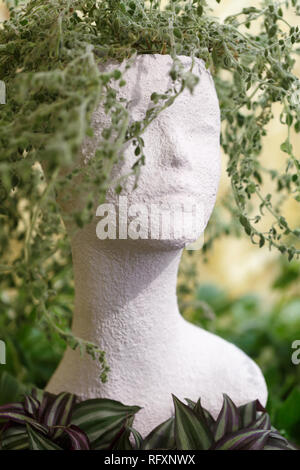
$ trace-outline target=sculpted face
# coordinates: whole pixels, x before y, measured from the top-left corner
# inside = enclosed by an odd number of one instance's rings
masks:
[[[134,188],[135,177],[129,177],[123,185],[122,196],[126,196],[128,205],[137,204],[146,205],[150,209],[151,204],[159,205],[167,210],[182,207],[190,207],[194,205],[200,208],[199,212],[201,220],[196,237],[188,230],[181,236],[173,235],[168,243],[182,246],[196,239],[204,229],[214,206],[220,174],[220,116],[218,100],[212,78],[201,60],[196,59],[193,72],[201,78],[192,95],[189,90],[185,90],[170,107],[163,111],[146,130],[143,135],[145,146],[146,164],[142,167],[137,188]],[[172,60],[169,55],[141,55],[136,58],[134,63],[125,73],[126,86],[118,89],[119,96],[129,100],[129,109],[132,120],[141,120],[152,103],[150,98],[153,91],[164,94],[172,82],[169,76]],[[121,177],[130,173],[136,158],[133,145],[129,145],[124,152],[124,159],[114,167],[112,175],[113,184],[107,193],[107,202],[118,204],[119,198],[114,190],[114,183]],[[93,123],[96,138],[86,143],[83,148],[83,158],[89,158],[101,136],[102,130],[109,125],[107,117],[101,107],[94,112]],[[191,58],[181,56],[180,59],[186,69],[191,67]],[[113,70],[117,65],[108,65],[106,69]],[[126,69],[124,63],[120,68]]]

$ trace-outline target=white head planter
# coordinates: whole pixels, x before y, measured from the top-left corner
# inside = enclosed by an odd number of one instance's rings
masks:
[[[128,207],[136,204],[145,206],[151,215],[151,205],[156,204],[174,208],[189,203],[201,207],[201,225],[196,236],[187,229],[184,234],[171,233],[170,237],[151,238],[149,225],[147,238],[135,240],[131,239],[100,240],[96,233],[97,220],[77,233],[72,242],[75,282],[75,310],[73,322],[73,333],[96,343],[107,352],[107,360],[111,369],[107,383],[102,384],[99,379],[99,365],[90,358],[68,349],[63,359],[48,386],[48,390],[57,393],[63,390],[74,392],[83,398],[104,397],[143,407],[136,417],[135,427],[144,435],[172,414],[172,393],[182,399],[186,397],[196,400],[201,397],[203,405],[215,415],[220,411],[223,393],[227,393],[237,405],[256,399],[265,404],[267,396],[266,386],[260,370],[246,355],[231,344],[185,321],[178,311],[176,292],[177,271],[182,250],[186,244],[197,238],[204,229],[214,206],[220,173],[220,116],[218,102],[212,78],[202,61],[196,59],[193,72],[199,74],[200,80],[192,95],[186,90],[148,126],[144,134],[146,163],[142,168],[136,190],[133,177],[128,178],[121,193],[126,199]],[[143,55],[137,57],[133,65],[125,73],[127,85],[117,91],[130,102],[130,115],[133,120],[141,120],[149,106],[152,92],[164,93],[170,86],[169,72],[172,61],[169,55]],[[84,160],[91,157],[107,123],[107,118],[101,106],[92,116],[96,139],[86,141],[82,151]],[[129,172],[137,158],[134,154],[133,146],[129,144],[124,153],[124,160],[114,168],[112,176],[113,182]],[[113,185],[107,194],[107,203],[118,205],[119,200]],[[186,69],[191,66],[191,58],[179,57]],[[106,67],[110,70],[116,67],[112,64]]]

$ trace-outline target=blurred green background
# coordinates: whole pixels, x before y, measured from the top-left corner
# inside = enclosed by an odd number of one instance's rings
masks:
[[[273,425],[292,441],[300,445],[300,366],[292,363],[292,343],[300,338],[300,263],[296,261],[289,263],[275,253],[252,246],[244,237],[238,238],[231,236],[218,239],[206,261],[198,252],[185,252],[182,260],[178,284],[178,295],[181,312],[190,321],[213,332],[234,343],[255,360],[262,369],[269,388],[269,398],[268,407]],[[4,340],[7,348],[6,365],[0,365],[0,404],[14,399],[13,392],[7,397],[7,372],[23,384],[44,387],[57,365],[66,345],[42,320],[37,320],[37,313],[27,290],[23,285],[17,292],[11,286],[15,284],[10,274],[0,281],[0,339]],[[70,258],[53,263],[53,274],[49,287],[54,293],[51,306],[62,327],[70,325],[73,308],[73,284]],[[278,147],[285,138],[274,108],[275,119],[269,131],[262,157],[266,165],[282,164],[282,155]],[[234,0],[223,0],[215,9],[216,16],[224,17],[246,6],[254,6],[260,2],[240,0],[238,6]],[[226,196],[229,184],[224,168],[218,200]],[[288,216],[298,218],[294,203],[288,203],[285,209]],[[0,0],[0,20],[8,14]],[[294,135],[294,146],[299,152],[299,143]],[[296,66],[296,73],[300,73],[299,60]],[[290,17],[289,21],[294,22],[298,19]],[[12,379],[10,383],[13,391]]]

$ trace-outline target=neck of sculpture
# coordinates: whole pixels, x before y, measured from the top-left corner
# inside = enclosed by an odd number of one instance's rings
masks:
[[[73,330],[74,334],[95,342],[100,343],[104,346],[105,338],[109,341],[120,340],[117,336],[122,334],[122,330],[126,331],[126,335],[144,335],[143,341],[146,341],[145,335],[151,337],[157,333],[157,328],[163,328],[170,332],[180,317],[178,310],[176,291],[176,286],[178,267],[182,250],[178,249],[169,251],[162,249],[157,250],[143,242],[123,241],[116,240],[102,241],[98,240],[93,230],[84,229],[73,239],[72,248],[75,282],[75,313],[73,321]]]

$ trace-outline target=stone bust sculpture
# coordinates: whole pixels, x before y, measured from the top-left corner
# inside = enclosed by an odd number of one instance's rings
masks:
[[[143,407],[136,417],[135,427],[144,435],[172,414],[172,392],[182,400],[186,397],[196,400],[201,397],[203,406],[216,415],[222,405],[222,394],[227,393],[237,405],[256,399],[264,405],[268,396],[262,373],[254,362],[235,346],[212,334],[187,322],[179,313],[176,294],[177,271],[182,251],[189,239],[189,235],[159,240],[148,239],[131,240],[127,239],[101,240],[96,236],[96,221],[78,231],[72,239],[72,247],[75,281],[75,309],[72,328],[76,335],[97,343],[106,351],[110,370],[107,384],[100,383],[97,362],[86,356],[81,357],[77,351],[67,350],[63,359],[48,385],[48,390],[57,393],[63,390],[73,392],[84,398],[104,397]],[[220,117],[218,101],[211,75],[200,60],[196,59],[193,71],[199,74],[200,80],[192,94],[187,90],[148,127],[143,136],[145,143],[146,163],[142,168],[137,188],[133,189],[133,180],[129,177],[121,193],[128,198],[128,203],[142,203],[146,205],[159,201],[168,205],[172,202],[181,203],[189,199],[203,205],[204,229],[214,206],[220,174]],[[155,90],[159,93],[165,92],[170,82],[169,71],[172,60],[169,55],[140,55],[125,73],[127,85],[118,91],[129,100],[131,119],[141,119],[150,102],[150,95]],[[84,144],[82,151],[83,160],[91,156],[106,124],[106,116],[100,106],[93,115],[95,137]],[[112,180],[128,173],[136,158],[129,145],[124,151],[124,160],[113,169]],[[117,204],[119,199],[112,186],[107,193],[107,201]],[[191,58],[180,57],[185,67],[191,67]]]

